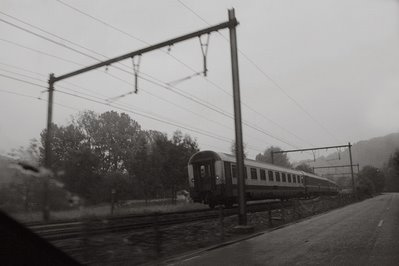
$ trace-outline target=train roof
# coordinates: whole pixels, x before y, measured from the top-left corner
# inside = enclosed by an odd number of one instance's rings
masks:
[[[254,160],[250,159],[244,159],[245,165],[249,166],[260,167],[264,167],[271,170],[278,171],[282,171],[290,173],[298,174],[307,176],[327,181],[334,184],[336,183],[326,178],[302,171],[275,165],[268,163]],[[203,150],[205,151],[200,151],[192,155],[188,163],[191,164],[193,161],[205,159],[210,159],[219,160],[236,163],[236,157],[233,155],[221,152],[217,152],[209,150]]]

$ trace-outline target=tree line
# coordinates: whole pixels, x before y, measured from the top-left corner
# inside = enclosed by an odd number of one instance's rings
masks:
[[[170,138],[164,133],[154,130],[143,130],[138,122],[134,120],[127,114],[110,111],[99,114],[92,111],[85,111],[77,115],[66,125],[52,124],[53,133],[51,169],[55,174],[54,180],[58,182],[51,184],[52,209],[62,208],[65,204],[65,197],[71,194],[76,195],[88,204],[95,204],[110,201],[113,190],[116,200],[163,198],[169,197],[175,200],[177,191],[188,188],[187,171],[187,163],[191,155],[200,150],[197,141],[188,135],[176,130]],[[357,190],[364,194],[372,194],[384,191],[399,191],[399,150],[391,156],[383,170],[370,166],[365,166],[356,177]],[[0,187],[0,207],[24,206],[27,210],[29,204],[40,205],[42,189],[40,180],[31,177],[25,178],[17,172],[15,181],[7,187]],[[40,141],[32,141],[29,147],[17,150],[18,158],[37,162],[38,165],[43,165],[44,157],[44,144],[47,132],[43,130],[40,135]],[[312,167],[304,162],[295,167],[290,161],[286,153],[274,154],[273,164],[306,172],[313,173]],[[266,148],[264,152],[256,155],[256,160],[268,163],[272,162],[271,151],[282,151],[277,145]],[[332,179],[342,187],[351,187],[351,182],[350,178],[335,179],[331,177],[326,177]],[[233,155],[236,145],[232,144]]]
[[[110,111],[99,114],[92,111],[85,111],[75,116],[69,124],[65,125],[52,124],[52,156],[50,169],[55,173],[54,179],[61,183],[64,189],[82,199],[88,204],[95,204],[109,201],[113,190],[116,200],[163,198],[169,197],[175,200],[177,191],[188,188],[187,165],[190,156],[199,150],[197,141],[190,136],[176,130],[170,138],[164,133],[153,130],[143,130],[138,122],[134,120],[127,114]],[[35,143],[34,147],[30,147],[37,155],[38,163],[42,165],[44,160],[44,145],[47,132],[43,130],[40,136],[40,143]]]

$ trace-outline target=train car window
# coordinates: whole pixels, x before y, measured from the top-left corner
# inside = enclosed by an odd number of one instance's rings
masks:
[[[200,167],[201,177],[203,178],[207,176],[208,178],[210,175],[210,165],[201,165]]]
[[[280,173],[279,172],[275,172],[276,180],[278,182],[280,182]]]
[[[255,179],[256,181],[257,177],[257,172],[256,168],[252,168],[250,169],[251,175],[251,179]]]
[[[292,175],[293,179],[293,182],[296,183],[297,182],[296,179],[296,175]]]
[[[291,184],[291,174],[287,174],[289,184],[290,182]]]
[[[284,173],[282,173],[282,182],[286,182],[286,174]]]
[[[260,179],[262,180],[266,180],[266,174],[265,170],[261,169],[260,172]]]
[[[237,178],[237,170],[236,165],[232,164],[231,167],[231,175],[233,178]]]
[[[274,181],[273,171],[268,171],[269,181]]]

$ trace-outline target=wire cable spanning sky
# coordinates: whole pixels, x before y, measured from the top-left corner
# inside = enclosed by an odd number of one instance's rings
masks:
[[[3,22],[31,34],[60,46],[88,57],[97,61],[101,61],[100,60],[86,53],[80,51],[74,48],[44,36],[40,34],[35,33],[27,29],[14,24],[5,20],[0,19]],[[8,17],[16,20],[26,25],[30,26],[43,32],[79,47],[108,59],[110,59],[101,54],[83,46],[70,41],[55,34],[49,32],[15,17],[7,14],[1,11],[0,13]],[[259,128],[249,124],[248,122],[244,121],[244,125],[245,125],[272,138],[288,145],[295,148],[299,148],[298,147],[278,137],[272,135]],[[120,32],[127,35],[132,38],[144,42],[140,39],[127,33],[124,31],[118,29],[110,24],[96,18],[69,5],[67,6],[83,14]],[[288,132],[299,139],[301,139],[291,132],[278,125],[277,123],[266,117],[244,103],[250,110],[259,114],[263,117],[277,125],[284,130]],[[217,88],[221,90],[231,97],[233,96],[229,93],[228,93],[223,89],[215,83],[210,83]],[[227,113],[216,110],[216,106],[211,107],[205,106],[213,110],[222,114],[223,116]],[[179,59],[177,61],[192,70],[188,65],[183,63]],[[187,76],[191,78],[194,74],[196,76],[202,72],[197,72],[192,75]],[[196,103],[203,105],[201,100],[195,100]],[[183,94],[178,94],[190,100],[193,100],[193,98],[188,98]],[[130,93],[121,94],[123,97],[132,94]],[[146,75],[159,82],[160,81],[151,76],[146,74]],[[165,85],[172,87],[169,82]],[[233,118],[232,114],[228,115],[228,117]],[[126,72],[128,71],[117,68],[120,70]],[[174,57],[172,58],[176,60],[178,58]],[[64,4],[62,1],[58,1]],[[117,98],[121,98],[118,95]],[[183,79],[184,81],[187,77]]]
[[[2,124],[0,128],[0,151],[4,153],[11,148],[26,145],[30,138],[38,137],[45,124],[45,102],[34,100],[39,96],[44,99],[43,89],[26,82],[46,87],[46,78],[50,72],[60,75],[84,66],[190,32],[227,20],[227,9],[234,5],[239,22],[238,37],[241,88],[243,111],[244,139],[250,158],[271,145],[290,148],[336,145],[391,133],[399,128],[390,122],[398,119],[398,94],[395,86],[398,69],[397,34],[397,1],[378,3],[370,0],[339,3],[335,1],[305,1],[300,4],[295,2],[255,1],[246,4],[238,1],[198,2],[185,0],[168,1],[124,2],[58,0],[53,2],[41,1],[33,3],[5,1],[0,10],[0,28],[3,33],[0,44],[5,52],[0,55],[0,78],[2,93]],[[211,35],[208,58],[208,77],[196,74],[203,69],[200,45],[195,39],[143,56],[140,65],[138,94],[131,93],[134,87],[132,62],[116,64],[107,69],[91,72],[56,85],[56,101],[71,108],[55,108],[55,123],[66,124],[76,112],[91,109],[100,113],[111,109],[128,112],[146,129],[155,129],[170,134],[178,128],[196,137],[201,147],[229,152],[234,135],[232,116],[231,81],[228,33],[222,31]],[[310,155],[298,155],[297,159]],[[140,111],[143,116],[132,111]]]

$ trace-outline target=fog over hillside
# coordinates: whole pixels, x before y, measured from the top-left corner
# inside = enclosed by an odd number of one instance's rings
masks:
[[[360,164],[360,169],[364,166],[369,165],[380,168],[384,166],[388,161],[389,157],[399,148],[399,132],[397,133],[393,133],[385,136],[373,138],[368,140],[364,140],[353,144],[352,149],[353,164]],[[339,152],[337,151],[332,153],[327,156],[323,156],[316,158],[316,161],[310,160],[298,162],[300,163],[304,162],[307,163],[313,167],[324,166],[349,164],[349,153],[348,148]],[[324,171],[318,170],[318,173],[327,173]],[[348,172],[348,169],[344,171]]]

